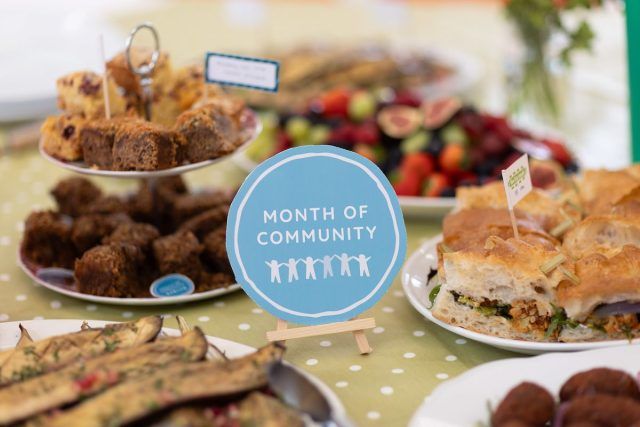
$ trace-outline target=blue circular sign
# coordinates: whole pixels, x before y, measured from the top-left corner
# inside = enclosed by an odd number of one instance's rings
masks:
[[[397,197],[385,176],[372,162],[352,152],[329,146],[307,146],[287,150],[262,163],[248,176],[232,203],[227,222],[227,251],[237,280],[245,291],[258,305],[283,320],[304,324],[320,324],[348,320],[374,305],[385,293],[401,265],[406,252],[406,232]]]

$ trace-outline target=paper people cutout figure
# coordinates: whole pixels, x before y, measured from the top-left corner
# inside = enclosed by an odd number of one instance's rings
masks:
[[[350,259],[356,260],[358,262],[359,266],[359,273],[361,277],[364,276],[369,277],[370,275],[368,267],[368,261],[372,258],[370,257],[365,257],[365,254],[361,254],[356,257],[351,257]]]
[[[305,258],[301,261],[305,264],[306,269],[305,278],[307,279],[316,280],[316,277],[314,265],[316,261],[316,260],[309,256]]]
[[[340,261],[341,265],[340,266],[340,273],[342,276],[346,276],[350,277],[351,275],[350,268],[349,264],[350,258],[346,253],[343,253],[338,256],[338,258]]]
[[[322,263],[323,269],[323,278],[332,277],[333,277],[332,262],[332,261],[334,257],[332,256],[325,255],[320,261]]]
[[[288,282],[291,283],[291,282],[299,279],[297,268],[297,263],[301,261],[302,260],[296,260],[293,258],[289,258],[286,264],[288,268]]]
[[[285,264],[279,264],[276,260],[273,260],[269,261],[265,261],[265,263],[270,269],[271,282],[274,283],[281,283],[280,272],[280,266]]]

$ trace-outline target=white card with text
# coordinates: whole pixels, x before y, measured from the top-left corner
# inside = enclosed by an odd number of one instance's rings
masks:
[[[506,170],[502,170],[503,183],[507,197],[509,210],[512,210],[516,204],[532,190],[532,186],[528,159],[528,155],[526,153],[510,165]]]

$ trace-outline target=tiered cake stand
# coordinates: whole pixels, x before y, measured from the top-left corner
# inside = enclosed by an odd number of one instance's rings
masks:
[[[121,298],[97,296],[78,292],[73,275],[73,271],[59,268],[43,268],[34,264],[28,260],[19,252],[17,261],[20,268],[35,282],[55,292],[71,297],[87,301],[111,304],[137,306],[173,304],[201,300],[220,296],[240,289],[239,284],[231,284],[224,288],[185,295],[161,297],[139,298]],[[46,159],[58,166],[76,173],[103,177],[148,180],[152,181],[159,178],[178,175],[213,165],[242,151],[255,140],[262,130],[261,122],[255,113],[247,107],[241,117],[241,133],[243,140],[239,147],[231,154],[210,160],[178,166],[173,168],[155,171],[116,171],[95,169],[90,167],[83,162],[64,162],[51,156],[43,150],[42,143],[39,147],[40,154]],[[154,52],[151,64],[132,70],[141,77],[141,85],[149,91],[151,82],[150,76],[157,60],[158,55]],[[146,23],[133,29],[127,41],[127,55],[133,38],[140,29],[145,28],[151,30],[156,42],[156,48],[155,52],[159,52],[159,45],[156,31],[150,24]],[[151,93],[145,93],[149,98]]]

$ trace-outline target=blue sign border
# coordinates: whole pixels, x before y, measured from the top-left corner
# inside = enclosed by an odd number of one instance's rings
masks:
[[[318,145],[297,147],[287,150],[263,162],[248,175],[234,199],[228,213],[226,247],[236,279],[246,293],[260,306],[275,316],[288,321],[310,325],[349,320],[375,305],[384,295],[397,275],[404,261],[406,253],[406,230],[402,213],[396,194],[385,175],[373,162],[353,152],[332,146]],[[390,213],[394,223],[394,231],[396,238],[392,261],[372,291],[364,298],[340,310],[314,313],[302,313],[287,308],[272,300],[264,294],[248,275],[240,257],[237,238],[244,205],[260,181],[273,170],[288,162],[315,156],[332,157],[345,162],[353,164],[366,172],[376,183],[383,196],[387,199]]]
[[[280,64],[278,61],[260,58],[212,52],[207,52],[205,55],[204,78],[206,83],[214,83],[222,85],[240,87],[250,89],[260,90],[270,92],[277,92],[279,88],[279,78]],[[210,56],[224,57],[238,59],[247,61],[267,63],[274,64],[276,67],[276,86],[272,89],[267,89],[263,87],[233,83],[223,81],[213,80],[208,78],[209,60]]]

